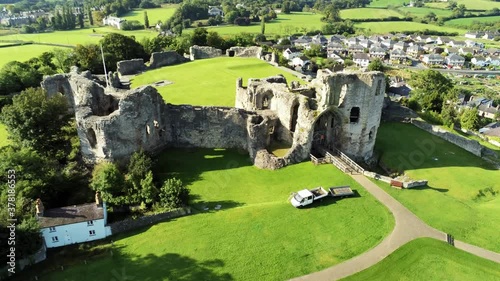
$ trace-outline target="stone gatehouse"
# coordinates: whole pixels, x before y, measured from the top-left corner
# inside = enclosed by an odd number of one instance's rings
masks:
[[[154,152],[170,147],[234,148],[246,150],[256,166],[267,169],[275,169],[305,160],[316,146],[339,149],[357,160],[367,160],[372,156],[375,139],[380,122],[385,90],[385,78],[381,72],[372,72],[351,74],[319,72],[317,78],[305,87],[294,83],[289,86],[283,75],[261,79],[249,79],[245,88],[240,78],[236,82],[236,98],[235,107],[173,105],[165,102],[153,86],[146,86],[126,91],[105,87],[92,79],[90,72],[79,72],[76,68],[67,74],[59,74],[45,78],[41,85],[50,95],[59,92],[66,96],[75,113],[78,134],[80,139],[82,153],[86,161],[115,160],[126,158],[139,149]],[[267,150],[276,142],[289,147],[288,152],[282,157],[275,156]]]

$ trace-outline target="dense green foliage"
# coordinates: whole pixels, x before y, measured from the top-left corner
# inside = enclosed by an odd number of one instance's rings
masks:
[[[179,179],[173,178],[171,179],[167,179],[163,184],[160,190],[160,203],[168,208],[176,208],[181,207],[187,205],[189,198],[189,189],[186,188]]]
[[[415,99],[417,100],[424,110],[433,110],[439,112],[441,112],[443,106],[443,102],[448,95],[453,86],[451,82],[439,72],[434,70],[425,70],[413,75],[410,84],[415,88],[414,93]]]

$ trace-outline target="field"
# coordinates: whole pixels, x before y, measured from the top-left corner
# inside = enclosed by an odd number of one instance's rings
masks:
[[[423,7],[401,7],[400,10],[404,12],[410,13],[412,15],[416,17],[423,17],[432,12],[433,13],[438,17],[443,16],[450,16],[452,13],[452,11],[443,9],[439,9]]]
[[[457,0],[455,1],[458,5],[463,4],[465,5],[467,9],[476,10],[490,10],[494,8],[500,8],[500,2],[497,2],[489,0]],[[449,3],[442,3],[436,2],[438,3],[426,3],[426,6],[440,8],[446,8],[448,4]]]
[[[412,241],[403,246],[377,264],[363,271],[342,280],[343,281],[368,280],[374,281],[397,280],[427,281],[428,280],[445,280],[492,281],[500,279],[500,269],[496,263],[473,255],[450,246],[446,243],[428,238],[422,238]]]
[[[221,57],[212,59],[198,60],[178,65],[165,67],[147,72],[133,78],[132,83],[133,87],[154,83],[158,81],[165,80],[173,82],[172,84],[157,88],[166,102],[174,104],[210,105],[227,106],[234,106],[235,102],[236,80],[239,77],[243,77],[244,86],[249,78],[261,78],[276,75],[281,73],[286,77],[288,82],[299,79],[287,72],[274,67],[259,59],[247,58],[239,58]]]
[[[456,32],[459,34],[465,33],[465,30],[460,29],[451,27],[440,26],[429,24],[425,24],[413,22],[366,22],[362,23],[357,23],[356,26],[359,27],[364,28],[366,32],[369,32],[375,34],[383,34],[394,31],[394,32],[409,31],[422,31],[426,29],[430,30],[450,32]]]
[[[381,19],[391,17],[399,17],[403,16],[399,13],[393,10],[384,9],[366,8],[359,8],[357,9],[353,9],[341,10],[340,13],[342,19]]]
[[[164,22],[171,17],[174,13],[178,5],[165,5],[160,8],[148,9],[136,9],[124,15],[123,18],[130,21],[132,20],[136,20],[144,24],[144,11],[147,11],[149,21],[151,26],[155,25],[159,21]]]
[[[391,188],[387,184],[376,182],[390,194],[402,203],[420,218],[433,227],[453,235],[458,239],[493,251],[500,252],[500,240],[498,240],[498,227],[500,223],[500,184],[499,180],[500,171],[494,169],[481,159],[458,147],[432,135],[412,125],[396,123],[385,123],[380,128],[377,136],[376,149],[381,155],[381,159],[386,166],[399,170],[404,170],[413,179],[428,179],[429,187],[405,190],[399,190]],[[491,188],[492,192],[486,190]]]
[[[486,17],[468,18],[454,19],[445,22],[445,25],[450,26],[466,26],[470,25],[474,22],[496,22],[500,21],[500,16],[492,16],[490,17]]]
[[[324,24],[321,20],[322,15],[313,13],[303,12],[296,12],[289,14],[278,14],[278,18],[266,24],[265,35],[274,34],[289,34],[299,32],[304,32],[312,30],[321,30],[321,28]],[[211,27],[207,29],[210,31],[216,31],[222,35],[234,35],[242,32],[251,33],[260,33],[261,29],[260,22],[258,23],[254,23],[249,26],[235,26],[233,25],[227,26]],[[185,32],[192,32],[193,29],[189,29]]]
[[[60,47],[41,45],[22,45],[24,46],[19,46],[0,48],[0,68],[7,63],[12,60],[16,60],[22,62],[28,60],[33,57],[35,57],[45,52],[51,51],[57,48],[62,48]]]
[[[44,276],[39,280],[111,280],[118,274],[127,274],[131,280],[282,280],[319,270],[348,259],[369,249],[382,240],[393,229],[393,219],[389,212],[351,178],[330,165],[315,166],[309,162],[293,165],[277,171],[260,170],[252,166],[247,155],[231,151],[207,149],[173,150],[164,152],[157,161],[158,171],[164,176],[176,176],[190,187],[194,200],[193,208],[199,210],[194,215],[178,218],[127,234],[113,237],[113,255],[75,266],[67,266],[63,272],[57,270],[52,274]],[[324,200],[313,207],[304,209],[295,209],[286,201],[290,193],[306,187],[341,185],[348,184],[359,193],[359,197],[337,200]],[[216,205],[222,205],[220,212],[213,209]],[[211,211],[203,211],[203,207],[208,207]]]
[[[0,36],[0,40],[14,40],[31,41],[39,43],[47,43],[69,45],[73,46],[80,44],[97,43],[102,37],[108,33],[118,33],[130,36],[135,36],[138,41],[145,37],[152,37],[157,35],[156,31],[145,30],[129,31],[124,31],[109,27],[99,27],[97,28],[91,28],[79,29],[68,31],[61,31],[33,34],[17,34]]]
[[[382,8],[390,6],[388,5],[394,6],[402,6],[404,2],[405,3],[408,4],[409,2],[410,1],[400,0],[372,0],[370,4],[367,6],[372,7],[382,7]]]

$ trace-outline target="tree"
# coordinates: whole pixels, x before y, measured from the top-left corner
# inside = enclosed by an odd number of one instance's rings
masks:
[[[471,109],[466,109],[462,114],[460,118],[460,123],[462,128],[469,130],[475,130],[479,124],[479,112],[477,108],[473,108]]]
[[[149,28],[150,24],[149,26],[149,21],[147,11],[144,11],[144,25],[146,29]]]
[[[115,71],[116,69],[117,62],[123,60],[127,60],[139,58],[147,59],[147,56],[142,45],[135,40],[135,38],[116,33],[111,33],[104,36],[104,37],[100,42],[102,46],[105,56],[106,65],[108,71]]]
[[[261,34],[265,34],[265,19],[263,16],[261,19]]]
[[[92,44],[87,45],[83,45],[77,44],[74,50],[74,58],[76,65],[80,67],[81,70],[88,70],[95,74],[100,74],[104,73],[100,49],[98,45]]]
[[[13,97],[13,104],[6,106],[2,109],[2,114],[1,118],[14,142],[30,147],[42,154],[49,154],[57,151],[57,145],[60,141],[60,134],[62,127],[68,124],[69,120],[67,98],[60,94],[58,94],[48,97],[46,92],[40,88],[30,88]]]
[[[336,22],[340,22],[341,21],[340,12],[338,8],[336,8],[334,4],[331,4],[325,7],[323,21],[330,23]]]
[[[417,74],[412,76],[410,83],[415,89],[415,97],[424,110],[432,110],[438,112],[442,111],[443,101],[453,86],[450,81],[439,72],[434,70],[425,70]]]
[[[162,205],[168,208],[177,208],[188,204],[189,198],[189,189],[187,189],[179,179],[173,178],[171,179],[167,179],[163,184],[160,190],[160,201]]]
[[[150,172],[153,164],[151,158],[142,150],[134,153],[131,157],[128,166],[127,180],[138,190],[140,185],[141,180],[145,178],[147,173]]]
[[[375,58],[377,59],[372,60],[369,64],[367,68],[370,71],[384,71],[384,66],[382,62],[379,58]]]
[[[282,5],[282,7],[281,12],[285,14],[290,14],[291,10],[290,12],[290,2],[288,1],[284,1]]]
[[[231,12],[226,13],[224,17],[225,22],[231,24],[233,24],[235,20],[235,19],[239,17],[239,13],[236,11],[229,11]]]
[[[207,37],[208,33],[206,29],[205,28],[197,27],[193,32],[191,38],[191,43],[192,45],[205,46],[207,45]]]
[[[457,116],[457,113],[452,103],[448,105],[444,105],[441,113],[441,117],[443,121],[443,125],[444,125],[450,128],[453,128],[455,124]]]
[[[222,49],[223,49],[225,45],[225,41],[218,33],[214,31],[210,31],[207,35],[207,45],[215,48]]]
[[[93,18],[93,14],[90,8],[89,9],[88,7],[87,12],[89,23],[92,27],[94,24]]]
[[[84,27],[84,19],[83,14],[79,13],[81,14],[78,14],[78,20],[79,26],[82,30]]]
[[[124,195],[125,188],[124,179],[122,174],[114,163],[106,162],[101,162],[95,166],[92,173],[92,177],[90,186],[94,191],[99,191],[104,202],[105,201],[117,205],[125,203]]]
[[[146,204],[150,205],[155,201],[157,197],[159,192],[155,185],[153,181],[153,175],[152,171],[148,171],[144,178],[140,180],[140,188],[141,204]]]

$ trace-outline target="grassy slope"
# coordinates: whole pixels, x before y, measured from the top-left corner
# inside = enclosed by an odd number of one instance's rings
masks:
[[[244,85],[246,85],[248,78],[261,78],[283,73],[289,82],[298,79],[287,72],[274,67],[258,59],[246,58],[237,58],[221,57],[219,58],[200,60],[179,65],[165,67],[160,69],[149,71],[132,79],[132,86],[135,87],[142,85],[149,84],[162,80],[172,81],[173,84],[157,88],[166,102],[176,104],[210,105],[229,106],[234,106],[235,101],[236,81],[237,77],[243,77]]]
[[[417,17],[423,17],[428,14],[432,12],[437,16],[448,16],[452,14],[452,11],[443,9],[430,8],[424,7],[400,7],[401,11],[407,12]]]
[[[392,123],[385,123],[380,127],[377,137],[376,150],[382,153],[382,160],[387,166],[406,170],[407,174],[416,179],[428,179],[430,188],[403,190],[392,189],[387,184],[376,182],[419,217],[432,226],[452,235],[461,240],[498,252],[500,251],[500,240],[497,239],[500,222],[500,196],[493,197],[489,195],[479,200],[474,200],[479,190],[491,187],[495,190],[500,191],[500,170],[494,170],[481,159],[458,147],[408,124]]]
[[[450,26],[460,26],[469,25],[476,21],[479,22],[496,22],[500,21],[500,16],[490,16],[492,17],[488,17],[468,18],[456,19],[450,20],[445,22],[445,25]]]
[[[300,32],[314,30],[320,30],[324,24],[321,20],[322,15],[306,12],[296,12],[289,14],[278,14],[278,18],[266,24],[265,35],[275,34],[279,34]],[[260,23],[254,23],[249,26],[236,26],[232,25],[226,26],[214,27],[207,29],[210,31],[216,31],[222,35],[231,35],[243,32],[250,33],[261,33],[261,28]],[[192,32],[193,29],[189,29],[185,32]]]
[[[500,269],[496,263],[473,255],[450,246],[443,242],[428,238],[421,238],[412,241],[403,246],[377,264],[363,271],[341,280],[345,281],[366,280],[376,281],[395,280],[409,280],[416,281],[439,280],[463,280],[474,281],[472,280],[485,281],[490,280],[492,281],[500,279]]]
[[[366,8],[359,8],[357,9],[352,9],[342,10],[341,9],[340,14],[343,19],[381,19],[391,17],[401,17],[402,15],[397,12],[393,10],[384,9]]]
[[[384,34],[388,32],[395,31],[421,31],[426,29],[439,31],[452,32],[457,32],[462,35],[466,31],[461,29],[450,27],[440,26],[429,24],[425,24],[413,22],[366,22],[364,23],[360,23],[356,24],[357,27],[361,27],[368,31],[368,29],[373,33]]]
[[[347,259],[363,252],[377,244],[393,228],[393,219],[387,210],[350,178],[330,165],[315,166],[308,162],[290,166],[276,171],[260,170],[252,166],[246,154],[208,149],[168,151],[161,155],[157,166],[164,176],[176,176],[188,184],[195,199],[194,208],[201,210],[204,205],[210,207],[210,211],[161,223],[128,235],[121,235],[113,239],[115,251],[113,257],[98,260],[85,265],[71,267],[48,276],[41,280],[91,280],[96,277],[100,280],[111,280],[114,276],[111,268],[120,273],[124,270],[137,280],[282,280],[322,269]],[[307,187],[337,185],[349,184],[360,193],[360,197],[340,200],[326,200],[306,209],[295,209],[286,201],[291,192]],[[216,204],[222,205],[221,211],[212,211]]]
[[[370,4],[369,3],[369,7],[386,7],[390,5],[395,6],[402,6],[404,2],[405,3],[409,3],[409,1],[401,0],[372,0]]]
[[[0,48],[0,68],[7,63],[12,60],[22,61],[20,62],[26,61],[43,53],[44,52],[51,51],[57,48],[62,48],[60,47],[40,45],[24,45],[22,46],[8,47],[4,48]]]
[[[160,8],[148,9],[136,9],[125,14],[123,18],[127,20],[136,20],[144,24],[144,11],[147,12],[150,25],[153,25],[160,21],[164,22],[171,17],[174,13],[178,5],[167,5]]]

